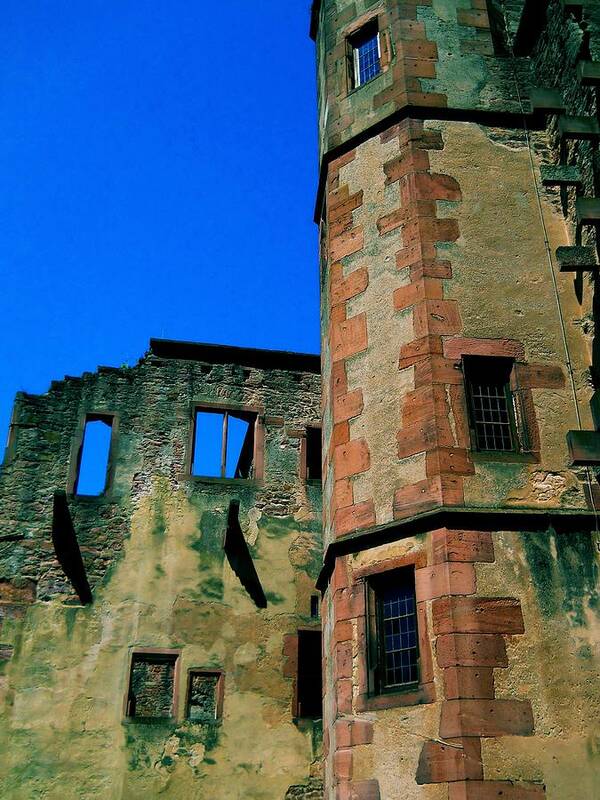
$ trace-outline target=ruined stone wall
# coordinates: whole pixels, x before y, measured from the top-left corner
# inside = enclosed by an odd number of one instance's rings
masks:
[[[283,799],[290,787],[314,789],[319,779],[320,725],[309,720],[294,723],[295,665],[290,659],[298,628],[319,626],[311,614],[311,596],[322,559],[320,488],[300,478],[301,440],[306,425],[320,420],[319,374],[308,372],[162,358],[149,354],[137,367],[106,370],[54,383],[46,395],[18,397],[9,453],[0,475],[0,604],[3,665],[0,685],[2,700],[0,794],[17,800],[107,797],[121,800],[155,796]],[[83,608],[56,559],[51,538],[53,492],[69,488],[71,462],[78,448],[86,413],[113,413],[119,419],[113,455],[114,478],[105,497],[68,497],[68,505],[95,600]],[[261,481],[207,480],[190,477],[188,470],[192,404],[208,402],[257,406],[264,426],[264,477]],[[126,719],[130,658],[135,649],[175,653],[177,666],[142,668],[154,678],[146,694],[147,707],[166,710],[165,694],[174,676],[174,708],[171,718],[140,721]],[[266,598],[266,609],[257,608],[224,554],[224,543],[230,500],[240,501],[240,524]],[[222,718],[219,722],[185,718],[189,669],[223,672]]]

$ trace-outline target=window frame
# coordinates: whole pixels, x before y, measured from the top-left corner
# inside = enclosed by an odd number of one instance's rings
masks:
[[[517,412],[517,396],[513,387],[515,372],[515,359],[507,356],[481,356],[464,354],[462,358],[462,370],[464,378],[465,393],[471,445],[470,451],[492,457],[496,456],[503,457],[517,455],[524,453],[524,443],[527,438],[523,420],[520,427]],[[509,420],[509,428],[512,447],[508,449],[493,449],[481,447],[479,443],[473,393],[473,378],[474,366],[478,362],[486,371],[492,372],[491,363],[495,362],[506,371],[506,379],[503,383],[503,387]]]
[[[225,484],[254,484],[263,480],[264,474],[264,409],[254,406],[230,403],[217,403],[209,401],[192,402],[185,473],[186,477],[201,482]],[[238,415],[246,414],[254,418],[252,466],[253,466],[251,478],[237,478],[224,476],[197,475],[193,474],[196,439],[196,420],[198,412],[202,412]],[[223,466],[223,453],[226,449],[226,440],[222,442],[222,468]]]
[[[350,91],[355,91],[371,82],[381,75],[384,70],[382,54],[382,33],[380,28],[378,16],[374,16],[361,24],[360,26],[348,33],[346,40]],[[360,63],[359,50],[360,44],[357,44],[363,36],[367,42],[367,34],[369,28],[373,30],[377,45],[378,60],[379,68],[376,74],[364,81],[360,81]]]
[[[223,715],[225,674],[223,670],[192,667],[187,670],[187,679],[185,703],[185,719],[191,722],[199,724],[217,724],[221,722]],[[197,675],[209,676],[217,678],[215,689],[215,714],[214,719],[210,719],[194,718],[190,716],[190,706],[192,683],[192,678]]]
[[[82,415],[72,442],[69,471],[67,486],[67,494],[74,499],[86,501],[101,501],[110,497],[113,489],[116,460],[116,453],[119,423],[119,414],[108,411],[91,411]],[[111,427],[111,432],[104,489],[101,494],[95,495],[78,494],[77,490],[83,453],[86,427],[88,422],[98,422],[103,422]]]
[[[123,716],[125,721],[132,724],[152,724],[171,723],[178,718],[181,651],[177,649],[136,647],[129,652],[127,678],[123,706]],[[157,662],[173,662],[173,683],[171,709],[171,716],[149,717],[130,715],[131,691],[131,684],[133,676],[133,670],[136,660],[145,660]]]
[[[366,615],[368,648],[367,649],[367,666],[369,677],[369,696],[375,696],[410,693],[418,689],[422,676],[420,636],[416,591],[416,579],[414,565],[407,565],[376,574],[367,580],[367,611]],[[416,631],[417,667],[417,676],[414,681],[404,684],[387,684],[384,676],[386,654],[384,625],[381,592],[387,586],[396,584],[400,576],[409,575],[413,575],[410,583],[414,605],[414,615]]]

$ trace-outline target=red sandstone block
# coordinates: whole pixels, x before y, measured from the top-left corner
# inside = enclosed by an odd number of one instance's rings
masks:
[[[448,800],[543,800],[546,796],[545,789],[542,785],[520,782],[516,783],[496,781],[472,781],[474,782],[456,783],[450,784]]]
[[[532,709],[530,701],[508,700],[489,700],[473,699],[471,700],[453,700],[445,701],[442,705],[440,725],[440,737],[444,739],[465,736],[495,737],[505,735],[528,736],[533,734],[534,726]]]
[[[485,667],[507,667],[508,663],[505,642],[501,635],[493,634],[444,634],[437,637],[436,650],[438,664],[441,668],[456,666]]]
[[[348,477],[335,481],[332,497],[332,501],[331,505],[333,512],[341,508],[345,508],[353,505],[353,494],[352,485]]]
[[[334,597],[339,589],[349,588],[350,584],[348,570],[348,561],[346,557],[342,557],[337,559],[336,560],[334,569],[330,583],[330,595]]]
[[[356,390],[349,393],[337,395],[333,400],[333,418],[335,424],[349,420],[361,414],[364,407],[362,390]]]
[[[524,633],[524,625],[520,602],[516,599],[508,598],[446,597],[434,601],[432,608],[435,635],[455,632],[462,633],[495,633],[512,635]]]
[[[428,358],[421,360],[415,363],[415,388],[427,385],[436,384],[462,384],[463,378],[459,363],[437,355],[433,355]]]
[[[365,350],[367,346],[367,332],[366,315],[363,313],[344,321],[332,325],[331,338],[332,361],[336,361],[347,358]]]
[[[364,781],[354,782],[350,785],[350,800],[381,800],[379,785],[378,781],[374,779]]]
[[[432,261],[427,261],[419,262],[410,266],[410,275],[412,281],[417,281],[426,278],[449,279],[453,276],[451,263],[443,260],[436,260]]]
[[[398,446],[397,454],[400,459],[419,453],[425,452],[436,447],[438,443],[438,432],[435,417],[419,425],[415,425],[408,427],[403,427],[397,434]]]
[[[331,259],[337,261],[363,249],[364,245],[364,233],[362,227],[356,227],[342,233],[334,238],[330,238],[330,245],[329,250]]]
[[[460,358],[464,355],[474,355],[496,357],[506,357],[518,359],[523,359],[525,355],[524,345],[520,342],[516,340],[504,339],[481,339],[473,338],[455,337],[444,341],[444,354],[447,358],[454,359]]]
[[[412,173],[428,170],[430,165],[429,157],[426,151],[422,150],[404,151],[398,156],[384,164],[384,171],[386,175],[386,185],[393,183]]]
[[[451,447],[438,447],[440,448],[428,452],[426,458],[426,475],[431,476],[442,474],[467,475],[475,473],[475,469],[472,461],[470,460],[469,453],[466,449]]]
[[[402,369],[413,365],[418,361],[432,354],[438,355],[442,355],[442,339],[438,336],[425,336],[407,344],[403,345],[400,351],[399,368]]]
[[[408,183],[415,197],[426,200],[435,200],[460,201],[462,198],[462,193],[458,182],[450,176],[436,173],[419,173],[409,176]]]
[[[346,301],[362,293],[367,287],[369,282],[368,271],[364,268],[360,268],[355,270],[345,278],[341,278],[332,283],[330,290],[330,298],[332,306]]]
[[[336,646],[336,644],[343,642],[352,641],[353,633],[352,622],[349,620],[342,620],[335,623],[331,640],[329,641],[332,648]]]
[[[394,306],[396,310],[402,310],[428,299],[443,299],[443,287],[440,281],[428,278],[418,282],[409,284],[395,290],[394,295]]]
[[[449,409],[445,387],[438,385],[433,386],[424,386],[406,394],[402,402],[402,427],[408,427],[421,424],[428,420],[435,419],[438,426],[438,444],[444,446],[452,446],[454,442],[448,419]]]
[[[340,749],[335,752],[333,757],[334,765],[334,770],[337,780],[341,781],[348,780],[352,777],[352,767],[353,757],[351,749]]]
[[[476,590],[476,581],[474,565],[466,563],[445,563],[415,570],[416,597],[419,601],[430,600],[449,595],[466,595],[473,594]]]
[[[343,186],[345,196],[341,196],[332,201],[331,195],[328,205],[328,214],[329,224],[339,221],[346,217],[352,220],[352,212],[358,208],[363,204],[363,194],[362,190],[350,196],[348,192],[348,186]]]
[[[361,585],[355,585],[347,588],[344,588],[337,592],[334,598],[334,609],[335,619],[339,621],[344,620],[356,619],[365,615],[365,604],[364,587]]]
[[[373,739],[373,723],[369,721],[353,718],[355,719],[340,719],[335,722],[336,747],[342,749],[372,743]]]
[[[348,390],[345,363],[342,361],[336,361],[332,364],[331,379],[331,393],[333,397],[339,396],[341,394],[347,393]]]
[[[434,42],[430,42],[426,40],[418,40],[404,40],[399,43],[398,48],[400,57],[404,58],[437,59],[438,55],[437,46]]]
[[[483,10],[477,10],[457,9],[457,19],[459,24],[479,28],[485,28],[489,29],[490,26],[487,11]]]
[[[462,505],[464,501],[462,479],[454,476],[438,476],[403,487],[396,491],[394,497],[394,519],[400,519],[415,515],[442,505]]]
[[[377,220],[377,227],[380,235],[383,236],[405,225],[410,218],[414,215],[413,209],[409,207],[396,209],[388,214],[384,215]]]
[[[444,692],[446,700],[455,699],[493,699],[495,694],[493,667],[449,667],[444,670]]]
[[[481,743],[479,739],[457,739],[445,744],[439,742],[429,741],[424,743],[420,756],[416,777],[416,781],[418,785],[468,780],[483,780],[483,766],[481,758]]]
[[[438,529],[432,533],[432,541],[433,563],[454,562],[491,562],[495,561],[492,534],[488,532]]]
[[[356,439],[336,447],[333,455],[334,471],[336,480],[365,472],[370,468],[370,455],[368,445],[364,439]]]
[[[537,388],[556,389],[563,388],[565,384],[565,376],[561,365],[519,364],[516,367],[516,381],[520,389]]]
[[[350,440],[350,434],[349,423],[347,421],[335,424],[334,424],[331,437],[330,448],[330,458],[332,458],[334,452],[337,447],[348,444]]]
[[[431,79],[435,78],[437,73],[435,61],[428,59],[420,59],[406,58],[404,61],[404,72],[405,76],[410,77],[426,78]]]
[[[335,697],[337,712],[339,714],[352,714],[352,707],[353,685],[351,679],[341,679],[335,683]]]
[[[429,299],[415,306],[413,313],[415,338],[428,335],[451,335],[462,331],[462,321],[460,315],[458,302],[453,300]]]
[[[407,94],[406,102],[413,105],[437,108],[447,108],[448,104],[448,99],[446,94],[431,92],[427,93],[412,91]]]
[[[352,642],[348,641],[336,645],[333,650],[333,669],[334,681],[343,678],[352,678]]]
[[[336,511],[334,519],[334,527],[336,536],[341,536],[356,530],[362,530],[375,525],[376,519],[373,501],[368,500]]]

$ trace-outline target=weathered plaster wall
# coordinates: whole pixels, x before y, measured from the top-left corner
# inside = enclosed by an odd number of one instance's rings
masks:
[[[304,426],[319,419],[319,375],[308,373],[159,359],[149,356],[134,368],[87,375],[55,384],[46,396],[19,398],[16,419],[18,426],[10,458],[0,474],[0,531],[19,539],[0,542],[1,639],[7,660],[3,665],[0,785],[2,795],[16,800],[85,798],[212,797],[282,800],[293,784],[296,797],[314,790],[319,778],[320,725],[293,723],[294,672],[288,645],[301,625],[311,627],[310,599],[321,562],[320,488],[300,480],[300,434]],[[105,499],[70,498],[69,503],[94,595],[94,604],[81,608],[53,555],[50,537],[52,493],[66,487],[73,439],[85,413],[105,411],[119,414],[114,485]],[[243,403],[262,407],[265,425],[265,476],[263,482],[208,482],[185,475],[192,402]],[[135,648],[180,650],[177,718],[150,724],[124,720],[130,652]],[[267,609],[257,608],[230,567],[223,550],[229,500],[241,501],[240,522],[267,599]],[[184,720],[188,669],[222,669],[225,674],[223,720],[206,725]]]

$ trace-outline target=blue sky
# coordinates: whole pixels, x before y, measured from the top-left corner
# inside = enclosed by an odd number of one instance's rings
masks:
[[[3,334],[0,338],[0,440],[3,447],[15,391],[45,392],[51,380],[107,365],[133,364],[144,352],[151,336],[316,352],[319,348],[317,234],[312,218],[317,176],[314,46],[308,37],[310,0],[231,0],[219,7],[200,0],[85,0],[3,0],[0,33],[0,306]]]

